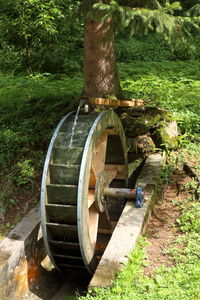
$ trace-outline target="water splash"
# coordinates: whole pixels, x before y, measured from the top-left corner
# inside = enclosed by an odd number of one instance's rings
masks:
[[[69,144],[69,148],[71,148],[73,143],[74,133],[75,135],[75,130],[78,120],[80,110],[83,104],[84,103],[80,103],[77,110],[74,120],[74,122],[72,128],[70,142]]]

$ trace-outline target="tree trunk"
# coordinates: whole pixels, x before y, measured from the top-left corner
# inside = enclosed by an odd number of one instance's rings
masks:
[[[118,77],[116,61],[115,52],[115,39],[112,18],[107,19],[106,21],[96,20],[92,18],[88,15],[85,20],[84,48],[84,87],[82,95],[83,98],[92,97],[113,97],[120,98],[121,94],[121,90],[119,81]],[[99,16],[103,17],[105,13],[99,12]]]

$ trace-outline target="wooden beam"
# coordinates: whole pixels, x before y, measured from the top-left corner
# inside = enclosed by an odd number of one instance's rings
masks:
[[[109,172],[113,171],[117,171],[117,173],[115,178],[118,179],[125,179],[126,177],[126,170],[125,165],[112,165],[106,164],[105,167],[105,171],[108,172],[109,175]]]
[[[140,99],[121,100],[117,100],[106,98],[94,98],[90,97],[92,98],[88,98],[89,103],[93,105],[113,106],[127,107],[140,106],[144,106],[144,101]]]

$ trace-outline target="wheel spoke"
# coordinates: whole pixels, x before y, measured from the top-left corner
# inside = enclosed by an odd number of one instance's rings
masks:
[[[94,150],[92,162],[92,172],[94,172],[96,179],[98,176],[98,174],[102,172],[105,168],[106,151],[107,147],[107,142],[108,134],[106,130],[105,132],[103,132],[98,141],[98,143]]]
[[[89,229],[90,241],[93,248],[95,248],[97,238],[98,226],[99,218],[99,214],[96,208],[95,207],[94,203],[90,208],[89,211]]]
[[[94,202],[95,200],[95,190],[93,189],[89,189],[88,194],[88,208],[90,208]]]
[[[112,225],[110,221],[109,216],[107,209],[106,207],[104,212],[100,214],[99,221],[99,229],[100,231],[104,230],[103,231],[107,230],[108,231],[112,231]]]
[[[96,182],[96,177],[92,167],[91,168],[90,173],[89,184],[89,188],[93,188],[94,190]]]

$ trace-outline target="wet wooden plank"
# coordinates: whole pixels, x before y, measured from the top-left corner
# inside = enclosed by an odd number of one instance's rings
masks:
[[[74,185],[62,185],[51,184],[47,185],[47,191],[48,203],[53,204],[63,204],[70,205],[68,204],[76,205],[77,201],[77,191],[78,187]]]
[[[65,224],[76,224],[77,222],[77,207],[75,206],[67,205],[49,204],[45,206],[46,207],[48,218],[50,222],[60,223]]]
[[[59,133],[56,139],[55,144],[56,147],[59,146],[69,147],[71,138],[71,134]],[[75,145],[77,147],[81,147],[85,145],[85,142],[87,138],[88,134],[89,133],[82,133],[76,134],[76,132],[73,136],[72,147]]]
[[[56,251],[57,248],[60,252],[62,250],[65,251],[80,251],[80,248],[78,243],[63,242],[61,241],[51,240],[49,241],[51,246],[52,246],[52,249]]]
[[[78,240],[78,235],[77,226],[71,225],[67,225],[52,223],[47,223],[47,228],[50,232],[53,238],[55,237],[57,240],[58,238],[65,239],[66,241],[70,238]]]
[[[61,147],[54,147],[53,152],[53,162],[57,164],[69,164],[78,165],[81,163],[83,151],[83,147],[74,147],[68,148],[70,147],[65,147],[59,146]]]
[[[56,184],[73,185],[78,185],[79,173],[80,166],[70,166],[58,164],[53,164],[51,165],[50,166],[50,180],[51,184]]]
[[[117,172],[117,174],[115,178],[116,179],[126,179],[126,170],[125,165],[116,165],[106,164],[105,167],[105,171],[107,171],[109,175],[109,172],[113,171]]]

